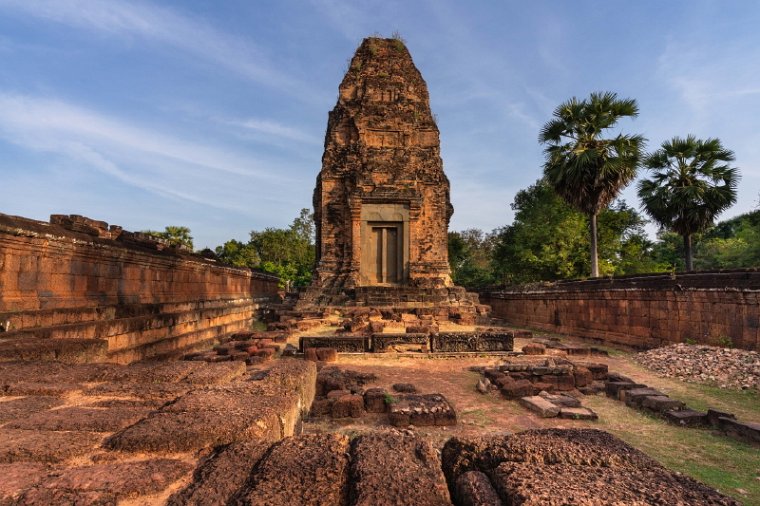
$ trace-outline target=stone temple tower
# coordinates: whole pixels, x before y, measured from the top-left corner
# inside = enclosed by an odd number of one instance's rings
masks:
[[[312,285],[302,299],[323,306],[357,302],[361,305],[373,304],[372,300],[360,300],[369,294],[386,299],[393,298],[411,303],[437,295],[441,301],[451,299],[451,293],[464,290],[452,286],[448,261],[447,238],[449,221],[453,213],[449,193],[449,181],[444,173],[440,152],[439,132],[430,108],[427,86],[402,40],[371,37],[364,40],[358,49],[339,88],[338,102],[329,115],[322,165],[313,198],[317,235],[317,265]]]

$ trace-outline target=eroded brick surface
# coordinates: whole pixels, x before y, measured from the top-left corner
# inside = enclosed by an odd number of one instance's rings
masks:
[[[6,428],[34,430],[65,431],[114,432],[132,424],[148,415],[150,408],[132,408],[128,407],[110,408],[70,407],[41,412],[5,425]]]
[[[2,402],[0,400],[0,423],[20,418],[25,418],[38,412],[47,410],[53,407],[60,405],[63,401],[55,397],[45,396],[31,396],[18,399],[14,399]]]
[[[441,469],[440,458],[430,443],[422,439],[397,433],[385,432],[359,436],[352,444],[350,476],[351,482],[350,492],[351,504],[357,506],[393,506],[405,504],[421,506],[439,506],[451,504],[445,479]]]
[[[0,462],[58,462],[74,456],[86,454],[94,449],[101,439],[102,435],[85,432],[56,432],[6,429],[2,428],[0,432]]]
[[[241,503],[247,505],[291,506],[296,504],[306,506],[340,506],[346,504],[346,489],[348,470],[348,455],[349,441],[346,436],[331,434],[319,434],[285,439],[275,445],[255,469],[251,482],[241,495]]]
[[[189,486],[173,495],[168,502],[168,506],[211,506],[227,504],[232,498],[244,485],[254,467],[264,455],[270,447],[269,443],[257,441],[234,443],[219,449],[201,464],[195,472],[193,481]]]

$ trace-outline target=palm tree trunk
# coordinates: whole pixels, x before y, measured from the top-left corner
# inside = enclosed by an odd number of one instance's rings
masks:
[[[591,271],[591,277],[594,278],[599,277],[598,259],[597,248],[597,213],[590,214],[590,249]]]
[[[693,262],[692,243],[692,239],[690,234],[683,235],[685,256],[686,267],[686,271],[689,272],[693,271]]]

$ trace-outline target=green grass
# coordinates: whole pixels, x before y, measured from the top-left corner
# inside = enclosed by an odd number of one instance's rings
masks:
[[[692,429],[673,426],[658,418],[626,407],[624,403],[598,396],[585,398],[584,404],[601,414],[597,427],[609,431],[671,469],[695,478],[746,504],[760,504],[760,451],[756,448],[707,429]],[[747,493],[742,494],[740,489]]]
[[[709,408],[717,409],[734,413],[741,419],[748,421],[760,421],[760,392],[753,389],[744,390],[726,389],[704,384],[689,383],[685,385],[684,391],[673,395],[673,397],[686,403],[690,408],[705,411]]]

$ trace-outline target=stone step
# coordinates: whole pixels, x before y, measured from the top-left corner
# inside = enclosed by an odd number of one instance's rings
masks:
[[[78,339],[74,338],[62,339],[26,338],[24,339],[4,339],[0,341],[0,362],[17,361],[52,361],[68,363],[84,363],[102,361],[106,359],[108,344],[105,339]]]

